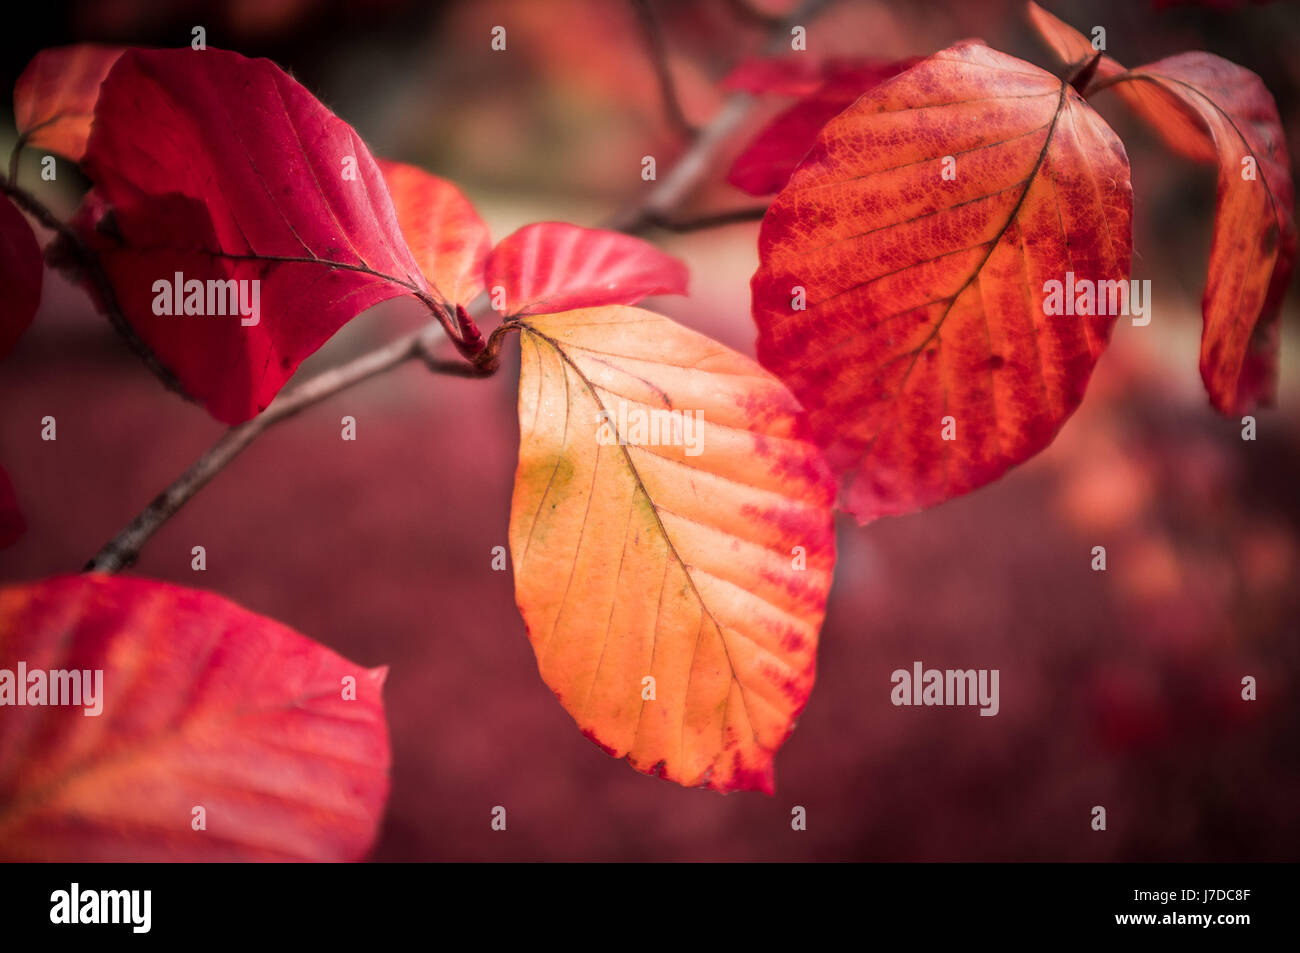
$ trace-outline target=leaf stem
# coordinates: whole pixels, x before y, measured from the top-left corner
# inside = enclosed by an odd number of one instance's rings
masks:
[[[1065,82],[1069,83],[1080,96],[1085,96],[1085,90],[1095,74],[1102,57],[1102,53],[1098,51],[1086,60],[1076,66],[1065,78]]]
[[[1125,71],[1105,78],[1095,83],[1088,91],[1089,96],[1117,85],[1123,82],[1133,81],[1137,78],[1130,69]]]

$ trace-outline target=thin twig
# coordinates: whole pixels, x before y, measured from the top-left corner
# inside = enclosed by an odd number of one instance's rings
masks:
[[[755,104],[755,97],[745,91],[737,91],[730,96],[707,126],[700,130],[689,148],[666,175],[636,204],[613,217],[606,227],[631,233],[639,233],[659,221],[672,220],[697,186],[703,182],[714,158],[724,143],[744,124]],[[775,55],[788,46],[793,26],[806,25],[832,0],[804,0],[770,35],[764,50],[764,55]]]
[[[505,334],[518,326],[508,321],[497,327],[476,354],[473,366],[444,361],[432,354],[432,340],[444,327],[435,320],[418,331],[321,374],[280,395],[260,415],[230,430],[105,546],[85,567],[86,571],[114,572],[134,563],[142,547],[159,528],[248,445],[271,426],[362,381],[385,372],[414,358],[424,360],[432,370],[483,377],[495,370],[497,353]],[[741,125],[754,101],[747,93],[734,94],[709,124],[699,131],[677,164],[634,208],[608,227],[628,232],[678,221],[673,213],[705,175],[724,142]],[[788,40],[790,26],[809,21],[829,0],[808,0],[780,26],[769,44],[769,52]],[[759,210],[742,210],[748,217]],[[458,321],[464,309],[458,309]]]
[[[423,343],[430,331],[428,326],[316,376],[276,398],[261,414],[229,430],[169,487],[160,494],[126,527],[107,543],[85,567],[85,571],[115,572],[134,563],[142,546],[163,523],[262,433],[277,423],[358,383],[424,354]],[[457,368],[473,370],[472,366],[456,361]]]
[[[634,229],[629,229],[629,233],[638,233],[654,228],[677,233],[685,233],[715,228],[732,224],[758,221],[762,219],[768,210],[768,206],[757,206],[719,212],[688,218],[676,219],[656,214],[645,215]]]
[[[667,46],[661,22],[648,0],[631,0],[649,49],[667,118],[673,129],[685,137],[695,136],[696,129],[686,116],[682,107],[668,57]]]

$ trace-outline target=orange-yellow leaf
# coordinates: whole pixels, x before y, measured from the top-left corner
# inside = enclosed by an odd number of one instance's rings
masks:
[[[783,384],[742,356],[659,315],[623,305],[521,319],[520,454],[511,510],[510,534],[517,598],[543,678],[585,734],[613,756],[626,756],[634,768],[690,786],[773,791],[773,755],[788,735],[813,685],[816,647],[833,565],[832,485],[820,453],[803,435],[798,405]]]

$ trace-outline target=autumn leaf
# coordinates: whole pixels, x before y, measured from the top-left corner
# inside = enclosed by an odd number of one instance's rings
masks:
[[[6,198],[0,198],[0,290],[0,358],[6,356],[13,348],[34,317],[40,302],[44,269],[42,255],[32,228],[20,210]]]
[[[122,47],[91,44],[77,44],[43,50],[36,55],[15,83],[14,92],[14,116],[20,140],[28,145],[61,154],[75,161],[82,160],[90,132],[93,113],[101,84],[111,68],[124,51]]]
[[[773,754],[788,736],[813,687],[816,644],[834,563],[833,486],[818,450],[803,435],[798,405],[783,385],[747,359],[661,316],[640,309],[612,306],[521,320],[520,453],[512,502],[509,534],[518,603],[544,679],[588,738],[637,769],[690,786],[773,791]]]
[[[25,533],[27,525],[20,509],[12,483],[6,471],[0,466],[0,550],[12,545]]]
[[[820,130],[832,119],[865,93],[916,64],[918,59],[900,60],[870,60],[826,63],[820,71],[820,82],[797,103],[785,110],[764,127],[733,163],[727,178],[728,182],[751,195],[765,195],[777,192],[784,187],[795,167],[813,144]],[[787,85],[783,86],[764,73],[744,78],[753,87],[765,81],[782,91],[800,88],[802,84],[795,78]]]
[[[489,290],[500,288],[504,294],[504,314],[511,315],[549,313],[614,304],[633,304],[653,294],[687,294],[689,272],[682,262],[639,239],[618,232],[586,228],[559,222],[545,222],[525,226],[505,238],[493,249],[486,264],[486,280]]]
[[[1293,216],[1294,190],[1283,129],[1272,97],[1256,74],[1209,53],[1180,54],[1128,72],[1125,82],[1154,86],[1170,95],[1204,124],[1215,144],[1219,160],[1217,206],[1202,307],[1204,322],[1199,369],[1215,409],[1234,416],[1275,400],[1280,306],[1296,260],[1297,232]]]
[[[1132,201],[1127,158],[1115,134],[1069,85],[1039,68],[971,41],[944,50],[857,101],[827,125],[764,219],[759,240],[760,266],[751,283],[760,362],[784,381],[809,412],[809,423],[843,484],[843,505],[862,521],[930,506],[983,485],[1046,446],[1080,401],[1095,363],[1110,338],[1115,315],[1048,315],[1048,282],[1124,282],[1130,274]]]
[[[1105,81],[1093,88],[1111,88],[1177,152],[1191,158],[1218,161],[1217,207],[1202,307],[1204,325],[1199,368],[1213,406],[1223,414],[1238,415],[1275,399],[1278,346],[1278,321],[1282,300],[1296,261],[1297,232],[1294,217],[1294,188],[1283,128],[1272,96],[1256,74],[1212,54],[1192,51],[1129,70],[1108,59]],[[1072,28],[1031,5],[1031,15],[1042,33],[1057,38],[1053,45],[1062,55],[1085,40]]]
[[[123,312],[138,334],[187,392],[224,423],[240,423],[265,408],[298,366],[348,320],[369,307],[399,295],[414,295],[434,307],[428,284],[404,240],[382,175],[360,137],[275,65],[225,51],[184,49],[125,52],[103,84],[83,167],[96,186],[86,206],[103,214],[79,216],[86,240],[100,255]],[[202,308],[205,313],[174,314],[178,302]]]
[[[1196,161],[1215,162],[1216,156],[1215,147],[1201,123],[1157,88],[1144,83],[1123,83],[1112,86],[1119,97],[1152,127],[1165,143],[1180,154]],[[1048,12],[1030,0],[1028,10],[1031,22],[1039,34],[1062,63],[1079,69],[1097,53],[1090,40],[1073,27]],[[1111,57],[1103,54],[1099,58],[1092,77],[1081,91],[1081,95],[1090,96],[1104,85],[1110,88],[1115,78],[1127,72],[1125,67]]]
[[[0,723],[0,859],[12,861],[166,861],[352,860],[364,855],[375,837],[388,790],[389,748],[381,692],[386,670],[359,667],[293,631],[213,594],[140,579],[83,575],[0,589],[0,698],[6,699]],[[29,701],[51,671],[80,672],[79,683],[95,697],[65,698],[73,705],[15,705],[17,691]],[[197,829],[196,807],[202,807],[205,829]],[[17,679],[20,664],[26,672],[27,685]]]
[[[464,194],[451,183],[411,165],[379,159],[377,163],[389,189],[403,235],[429,284],[451,304],[468,305],[483,289],[483,270],[491,245],[488,229]]]

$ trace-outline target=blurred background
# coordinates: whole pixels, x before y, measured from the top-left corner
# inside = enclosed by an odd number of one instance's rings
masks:
[[[474,382],[436,376],[413,364],[340,395],[267,433],[156,535],[133,572],[219,592],[368,665],[387,664],[394,787],[374,859],[1297,860],[1300,844],[1300,332],[1293,293],[1284,312],[1279,407],[1259,412],[1257,441],[1211,411],[1197,372],[1201,297],[1214,205],[1214,171],[1171,157],[1105,92],[1093,102],[1124,138],[1134,170],[1136,278],[1153,281],[1153,323],[1138,329],[1121,320],[1078,412],[1047,451],[992,486],[924,513],[861,527],[839,520],[840,560],[820,646],[818,684],[796,730],[777,757],[777,796],[690,791],[634,772],[584,739],[541,681],[513,600],[511,574],[490,570],[491,548],[504,544],[518,435],[514,408],[517,344],[509,340],[498,376]],[[643,33],[630,4],[616,0],[499,0],[438,4],[400,0],[149,3],[43,2],[0,38],[0,86],[7,90],[38,48],[84,40],[177,47],[203,24],[209,45],[274,58],[359,131],[376,154],[417,164],[460,184],[500,238],[524,223],[550,218],[597,226],[644,194],[640,157],[656,155],[661,177],[685,145],[666,118]],[[2,582],[73,572],[221,434],[218,423],[157,385],[75,288],[47,273],[41,314],[0,370],[0,454],[30,525],[26,536],[0,556]],[[1292,155],[1300,154],[1300,12],[1292,3],[1047,2],[1043,5],[1084,32],[1104,24],[1111,55],[1132,66],[1188,49],[1208,49],[1257,71],[1278,100]],[[1016,0],[841,0],[808,25],[808,57],[923,55],[970,36],[1054,70]],[[764,42],[763,16],[784,12],[786,0],[654,0],[687,118],[703,124],[722,103],[718,80]],[[692,296],[652,300],[649,305],[752,356],[748,280],[757,264],[755,223],[652,239],[691,266]],[[1001,713],[891,706],[889,673],[917,660],[936,667],[1001,669]],[[299,372],[306,376],[390,338],[420,320],[417,310],[393,303],[359,317]],[[709,212],[754,204],[722,181],[741,134],[683,212]],[[62,213],[74,209],[79,183],[65,175],[40,193]],[[0,107],[0,147],[7,156],[14,134],[7,100]],[[755,111],[749,131],[790,102],[776,97]],[[57,416],[58,442],[39,441],[39,419]],[[338,440],[340,416],[357,417],[358,441]],[[508,808],[508,833],[489,830],[493,806]],[[208,572],[190,571],[190,548],[207,547]],[[791,806],[807,808],[808,831],[790,830]],[[1107,547],[1108,572],[1090,571],[1094,545]],[[1108,831],[1090,830],[1092,806],[1107,807]],[[1258,679],[1258,701],[1239,699],[1244,675]],[[507,27],[507,52],[488,47],[495,25]]]

